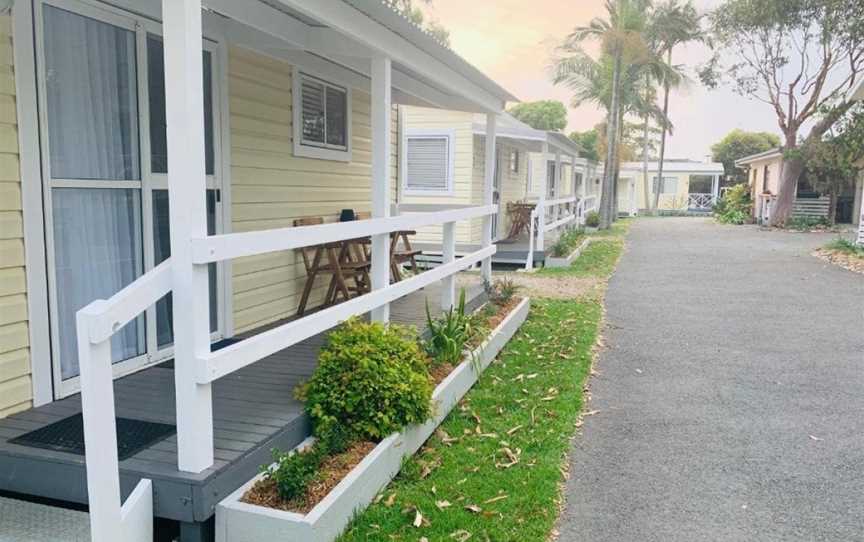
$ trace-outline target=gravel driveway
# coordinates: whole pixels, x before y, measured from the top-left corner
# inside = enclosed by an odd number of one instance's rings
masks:
[[[636,220],[628,237],[627,248],[607,291],[607,348],[598,359],[588,409],[600,411],[586,418],[582,433],[575,442],[565,510],[559,528],[561,541],[864,541],[864,277],[815,259],[810,252],[833,235],[762,231],[754,227],[721,226],[696,217]]]

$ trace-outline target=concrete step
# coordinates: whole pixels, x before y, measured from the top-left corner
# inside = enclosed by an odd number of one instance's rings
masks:
[[[90,542],[89,513],[79,511],[4,497],[0,497],[0,542]]]

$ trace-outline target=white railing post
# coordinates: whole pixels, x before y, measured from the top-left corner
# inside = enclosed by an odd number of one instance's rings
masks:
[[[119,469],[113,386],[113,377],[110,334],[94,338],[93,323],[107,302],[99,300],[81,309],[76,315],[77,336],[82,415],[85,445],[85,460],[88,496],[90,528],[90,538],[92,542],[136,542],[153,541],[152,484],[148,479],[140,480],[126,502],[122,504],[119,483]]]
[[[442,266],[455,261],[455,222],[448,222],[443,224]],[[441,301],[442,309],[446,311],[453,307],[455,303],[455,275],[450,275],[442,280],[442,286]]]
[[[193,265],[190,239],[206,237],[204,122],[202,59],[201,0],[162,0],[166,93],[167,146],[170,150],[168,157],[168,178],[173,287],[173,324],[178,452],[178,467],[182,471],[199,473],[213,464],[212,386],[196,382],[197,360],[207,355],[210,349],[208,271],[207,265]]]
[[[533,269],[533,255],[535,244],[536,229],[535,224],[537,217],[538,206],[531,211],[529,222],[529,238],[528,253],[527,255],[525,269],[529,271]]]
[[[562,162],[562,157],[560,149],[556,149],[555,158],[556,163],[555,170],[555,176],[553,180],[553,188],[554,198],[557,200],[561,198],[561,181],[563,177]],[[560,204],[556,204],[553,208],[552,213],[552,222],[554,223],[558,221],[560,217],[560,212],[561,208]]]
[[[543,251],[545,243],[544,237],[545,233],[545,210],[546,196],[548,188],[548,143],[544,141],[542,147],[542,163],[540,189],[538,196],[537,213],[538,223],[537,234],[538,236],[536,242],[537,250]]]
[[[485,166],[483,192],[483,205],[493,205],[493,189],[496,161],[496,143],[497,117],[495,113],[487,113],[486,118],[485,157]],[[492,245],[492,216],[488,215],[483,218],[482,249]],[[484,280],[491,283],[492,277],[492,256],[482,261],[482,276]]]
[[[391,125],[390,121],[391,105],[391,59],[385,56],[377,55],[371,61],[371,117],[372,139],[372,218],[385,218],[389,216],[390,182]],[[390,280],[390,236],[386,234],[372,235],[371,274],[372,290],[388,287]],[[388,303],[372,310],[372,321],[389,322],[390,307]]]
[[[85,457],[91,530],[91,541],[96,542],[112,542],[123,539],[119,482],[117,443],[113,394],[113,378],[111,364],[111,340],[104,340],[95,344],[90,341],[88,312],[100,303],[94,302],[77,313],[77,336],[83,424],[86,453]]]

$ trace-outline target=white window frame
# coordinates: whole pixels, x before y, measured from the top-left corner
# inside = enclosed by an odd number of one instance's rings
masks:
[[[679,186],[678,185],[679,178],[676,176],[664,176],[662,183],[658,183],[659,176],[655,175],[652,182],[654,186],[659,188],[659,194],[664,195],[677,194]],[[670,192],[664,191],[666,181],[671,180],[675,181],[675,190]],[[652,193],[656,193],[656,190],[652,190]]]
[[[511,173],[519,173],[520,163],[519,156],[521,152],[517,149],[511,149],[509,155],[509,169]]]
[[[351,86],[320,75],[312,71],[295,66],[292,70],[292,110],[293,132],[293,152],[295,156],[315,159],[346,162],[350,162],[352,158],[352,113],[353,107]],[[346,147],[337,146],[326,143],[326,133],[324,144],[304,142],[302,138],[302,79],[310,79],[327,87],[346,92]],[[326,123],[326,110],[325,112],[325,125]]]
[[[402,180],[402,189],[404,194],[410,196],[453,196],[455,192],[454,182],[455,172],[455,129],[409,129],[403,135],[402,147],[403,151],[400,157],[400,167],[405,173]],[[447,139],[447,151],[448,159],[446,183],[446,189],[421,189],[409,187],[408,160],[408,142],[410,138]]]
[[[146,34],[162,35],[162,23],[136,12],[95,0],[37,0],[31,7],[29,2],[15,3],[13,32],[19,46],[15,48],[16,90],[19,96],[35,90],[25,99],[17,99],[17,111],[20,122],[32,122],[47,134],[47,110],[35,97],[45,95],[44,78],[35,71],[43,62],[43,5],[49,5],[128,29],[136,33],[136,73],[138,86],[140,179],[129,181],[108,181],[115,187],[139,188],[142,205],[143,262],[145,272],[152,266],[152,210],[149,192],[155,188],[167,188],[167,182],[150,173],[148,102],[146,98]],[[24,211],[25,235],[31,244],[38,243],[32,252],[34,262],[43,262],[43,269],[27,264],[28,298],[33,297],[29,307],[34,320],[30,343],[44,345],[31,354],[33,371],[33,395],[39,405],[79,392],[79,376],[62,380],[55,368],[51,345],[57,344],[56,315],[50,308],[50,298],[56,301],[54,267],[53,224],[51,189],[65,186],[107,188],[106,181],[46,179],[42,170],[50,171],[47,136],[40,140],[37,133],[25,134],[19,130],[19,150],[22,167],[22,185],[28,185],[28,206]],[[221,188],[221,202],[216,209],[217,233],[229,232],[231,221],[230,176],[229,157],[225,149],[230,148],[227,75],[228,67],[225,34],[207,23],[202,48],[211,52],[214,117],[214,175],[207,175],[208,188]],[[112,365],[113,377],[118,378],[157,364],[173,356],[173,344],[156,350],[155,315],[151,307],[146,318],[145,353]],[[230,267],[222,266],[217,272],[218,330],[210,336],[213,341],[233,334],[233,292]],[[37,197],[40,202],[37,210],[32,204]]]

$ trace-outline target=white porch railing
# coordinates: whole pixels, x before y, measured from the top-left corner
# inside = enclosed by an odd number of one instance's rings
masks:
[[[136,542],[152,542],[153,508],[152,482],[148,479],[141,479],[125,502],[121,502],[113,385],[111,346],[110,340],[113,334],[171,291],[171,259],[169,258],[107,300],[96,300],[78,311],[76,317],[82,410],[91,538],[95,542],[123,541]]]
[[[497,212],[497,205],[488,205],[349,222],[220,235],[191,240],[190,247],[193,267],[205,269],[209,263],[241,257],[395,232],[442,224],[444,232],[444,260],[441,266],[274,328],[215,352],[199,352],[197,359],[177,361],[195,364],[195,384],[206,384],[336,325],[352,316],[364,314],[437,281],[443,281],[442,308],[449,308],[455,301],[455,274],[492,257],[497,249],[493,244],[455,260],[455,225],[457,221],[488,217]],[[141,480],[126,502],[121,505],[110,342],[111,336],[172,290],[172,260],[168,259],[107,300],[96,300],[77,312],[79,356],[91,530],[92,542],[141,542],[152,540],[152,486],[150,480]],[[178,441],[183,425],[178,423]],[[212,417],[209,429],[205,434],[212,434]],[[194,440],[198,435],[183,435]],[[200,445],[213,446],[212,441]]]
[[[711,210],[716,202],[714,195],[710,193],[690,193],[688,196],[688,208],[695,210]]]
[[[538,202],[531,214],[529,224],[529,244],[526,259],[525,270],[533,270],[533,256],[536,244],[542,246],[546,234],[579,219],[579,198],[572,196],[558,199]],[[540,217],[544,218],[541,224]]]

